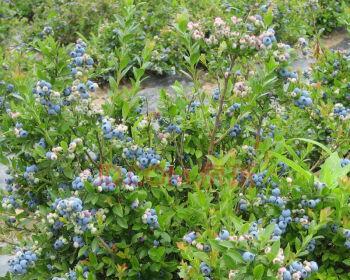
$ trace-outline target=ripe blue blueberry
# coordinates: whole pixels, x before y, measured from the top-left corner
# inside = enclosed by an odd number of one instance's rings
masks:
[[[219,238],[222,240],[227,240],[229,237],[229,232],[227,230],[223,229],[224,230],[221,230],[219,234]]]
[[[250,252],[244,252],[242,256],[244,261],[246,262],[250,262],[254,261],[255,257],[255,255]]]

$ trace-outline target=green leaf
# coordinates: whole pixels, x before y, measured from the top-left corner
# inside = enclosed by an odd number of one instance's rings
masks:
[[[118,86],[115,80],[111,75],[109,78],[109,85],[112,91],[116,91],[118,90]]]
[[[117,219],[117,224],[121,227],[127,229],[128,229],[128,226],[127,221],[124,217],[120,217],[118,218]]]
[[[68,145],[65,141],[61,141],[60,144],[60,146],[64,149],[62,150],[67,151],[68,147]]]
[[[199,61],[200,55],[200,53],[198,52],[194,52],[196,53],[192,53],[190,56],[190,61],[192,65],[197,65]]]
[[[312,173],[306,170],[302,167],[293,161],[278,153],[274,152],[272,152],[272,155],[285,163],[290,167],[309,180],[313,177]]]
[[[321,143],[318,142],[310,139],[302,138],[294,138],[289,140],[298,140],[313,144],[318,146],[328,153],[330,155],[332,153],[330,149]]]
[[[88,246],[86,245],[84,246],[83,247],[79,249],[78,256],[78,258],[85,254],[85,253],[88,249]]]
[[[118,204],[114,206],[113,209],[113,213],[120,217],[123,217],[123,209],[121,205],[122,204]]]
[[[262,278],[264,274],[265,269],[263,265],[264,264],[260,264],[256,266],[255,265],[253,272],[254,279],[257,280],[262,279]]]
[[[271,8],[269,8],[267,12],[266,14],[265,12],[264,19],[264,23],[266,26],[270,26],[272,24],[273,20],[273,13]]]
[[[193,165],[189,173],[190,180],[193,181],[197,178],[199,172],[199,168],[198,165],[195,165],[194,167]]]
[[[268,255],[269,260],[271,261],[275,258],[276,258],[277,255],[279,251],[280,247],[280,240],[278,239],[279,240],[275,241],[271,247],[271,251]]]
[[[90,193],[94,193],[95,191],[95,189],[91,183],[87,181],[84,185],[86,190]]]
[[[341,160],[337,152],[335,152],[331,154],[321,166],[320,177],[320,181],[326,184],[328,187],[333,188],[337,186],[338,184],[339,179],[347,175],[350,171],[350,165],[344,166],[346,167],[341,167],[341,163],[340,165]]]
[[[73,173],[73,169],[69,167],[65,167],[63,170],[64,175],[68,178],[71,179],[72,179],[74,174]]]
[[[226,257],[227,255],[234,263],[235,264],[240,263],[244,262],[243,261],[241,254],[239,252],[232,250],[230,250],[230,251],[226,253]]]
[[[89,252],[89,260],[93,266],[97,265],[97,259],[95,254],[91,252],[90,254]]]
[[[195,154],[197,159],[200,158],[203,154],[201,150],[196,150]]]
[[[188,15],[184,14],[179,14],[181,15],[178,15],[176,20],[177,22],[177,24],[179,31],[184,32],[188,31],[187,30],[188,19]]]
[[[194,252],[193,254],[195,258],[197,258],[204,262],[208,262],[208,258],[209,259],[207,254],[203,252]]]
[[[94,239],[91,244],[90,246],[92,251],[94,252],[98,250],[97,249],[99,248],[98,242],[99,242],[98,238],[94,238]]]
[[[128,115],[130,111],[130,107],[128,102],[124,102],[122,109],[122,116],[124,120],[126,120]]]
[[[154,261],[156,262],[160,262],[162,261],[165,254],[165,248],[163,247],[159,247],[157,248],[151,248],[148,252],[149,257]]]
[[[298,251],[301,247],[301,243],[300,239],[296,238],[295,241],[295,249]]]
[[[221,56],[223,52],[223,51],[227,49],[227,45],[226,41],[222,41],[220,44],[219,48],[218,49],[218,55]]]

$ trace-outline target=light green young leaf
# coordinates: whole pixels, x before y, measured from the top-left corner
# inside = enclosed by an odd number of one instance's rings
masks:
[[[259,280],[260,278],[261,280],[264,274],[264,269],[265,271],[263,264],[258,264],[260,265],[255,266],[253,272],[254,279]]]

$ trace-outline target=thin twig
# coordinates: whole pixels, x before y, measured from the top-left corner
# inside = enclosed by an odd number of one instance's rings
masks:
[[[102,164],[104,163],[104,159],[102,146],[99,135],[98,131],[96,131],[96,136],[98,144],[100,155],[100,163]]]

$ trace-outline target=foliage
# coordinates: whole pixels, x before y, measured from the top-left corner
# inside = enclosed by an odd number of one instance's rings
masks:
[[[154,41],[155,46],[148,70],[161,75],[172,74],[181,69],[179,62],[181,54],[178,50],[180,45],[173,31],[173,27],[179,14],[187,14],[191,20],[207,23],[213,19],[213,15],[220,16],[226,20],[233,16],[244,17],[248,15],[266,17],[273,15],[273,23],[275,27],[276,35],[280,40],[291,43],[295,43],[299,37],[316,36],[322,31],[329,32],[346,24],[346,19],[348,3],[336,0],[328,1],[314,1],[310,0],[296,1],[259,1],[258,5],[255,1],[199,1],[160,1],[156,0],[147,2],[141,1],[124,1],[114,2],[109,0],[97,1],[64,1],[39,0],[35,1],[14,1],[3,5],[1,13],[5,15],[1,18],[4,37],[3,44],[7,43],[14,45],[36,41],[50,35],[64,44],[73,43],[78,33],[89,42],[92,54],[98,64],[96,75],[107,81],[109,74],[115,71],[115,63],[112,56],[119,46],[126,43],[125,38],[134,38],[127,44],[133,62],[143,49],[145,41]],[[22,25],[26,28],[16,28]],[[207,36],[213,31],[209,30]]]
[[[71,9],[64,3],[53,2],[34,8],[34,19],[47,18],[52,24],[43,26],[43,35],[14,50],[0,49],[0,161],[9,168],[6,189],[1,191],[0,219],[2,223],[1,236],[16,235],[16,244],[9,245],[16,254],[10,262],[11,270],[3,279],[327,279],[348,279],[350,275],[349,174],[350,170],[349,145],[350,114],[347,77],[349,66],[348,53],[324,51],[310,71],[299,73],[293,70],[292,63],[299,53],[308,57],[313,46],[304,38],[299,38],[294,49],[279,38],[299,36],[299,32],[291,33],[280,23],[278,13],[287,13],[281,2],[266,7],[254,6],[244,0],[220,5],[220,1],[204,1],[196,6],[197,1],[163,1],[156,1],[150,9],[143,3],[125,0],[114,15],[114,4],[110,2],[76,1],[77,9]],[[156,70],[155,53],[165,48],[171,43],[169,64],[180,69],[192,83],[188,88],[175,81],[171,91],[161,90],[157,111],[151,111],[150,100],[138,96],[148,70]],[[108,82],[108,98],[102,106],[94,100],[98,93],[98,82],[101,77]],[[56,7],[67,25],[59,34],[60,18],[47,16]],[[295,32],[302,17],[295,14],[291,22]],[[96,13],[91,21],[85,17],[96,3]],[[99,26],[100,15],[105,12],[109,21]],[[305,24],[301,34],[313,33],[311,25]],[[211,81],[210,90],[203,80],[204,70]],[[83,34],[74,44],[65,45],[76,37],[75,31]],[[154,38],[155,34],[164,28],[169,31]],[[23,2],[23,11],[32,10]],[[151,19],[144,15],[155,10]],[[254,12],[263,8],[262,16]],[[302,8],[296,3],[289,8]],[[203,7],[211,7],[206,15]],[[238,11],[230,12],[236,7],[243,7]]]

